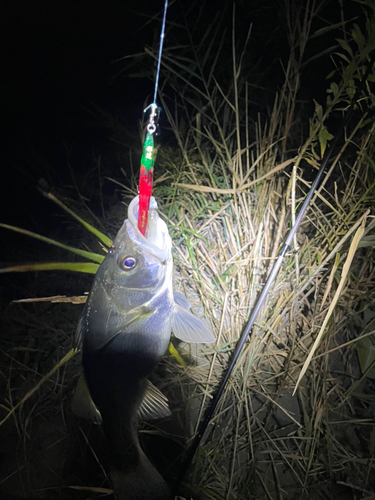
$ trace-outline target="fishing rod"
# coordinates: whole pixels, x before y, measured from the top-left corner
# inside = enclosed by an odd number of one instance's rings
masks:
[[[308,194],[307,195],[294,224],[289,233],[278,255],[277,259],[267,280],[258,298],[248,321],[238,342],[229,365],[221,381],[217,391],[208,410],[205,418],[200,425],[196,436],[188,451],[175,485],[176,492],[181,484],[205,432],[213,416],[218,403],[251,331],[259,311],[268,294],[270,288],[278,273],[287,252],[293,249],[291,245],[297,230],[306,212],[312,198],[320,182],[326,166],[338,141],[338,140],[351,117],[355,106],[365,86],[368,77],[372,69],[375,58],[372,55],[366,71],[356,91],[346,115],[342,121],[333,141],[323,158],[320,168]]]

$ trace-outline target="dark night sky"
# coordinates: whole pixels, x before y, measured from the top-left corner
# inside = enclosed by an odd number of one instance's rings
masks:
[[[69,134],[66,121],[69,114],[73,122],[81,120],[82,106],[90,100],[104,106],[115,105],[115,100],[120,98],[120,90],[125,94],[125,90],[116,85],[109,87],[110,79],[121,67],[112,63],[117,59],[141,50],[144,45],[152,42],[156,21],[149,29],[141,26],[148,21],[148,16],[158,13],[155,8],[147,8],[147,16],[141,16],[143,2],[108,0],[64,1],[28,0],[8,3],[8,12],[2,12],[1,43],[2,72],[4,76],[1,80],[2,106],[13,130],[20,125],[23,133],[30,132],[30,126],[38,122],[41,128],[50,129],[57,134]],[[78,133],[75,129],[70,134]]]

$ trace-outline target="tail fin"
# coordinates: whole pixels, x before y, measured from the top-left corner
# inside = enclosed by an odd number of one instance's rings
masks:
[[[153,466],[141,449],[139,448],[140,454],[138,464],[134,467],[127,467],[123,470],[113,470],[110,475],[113,485],[115,496],[118,500],[172,500],[173,496],[167,484],[157,470]]]

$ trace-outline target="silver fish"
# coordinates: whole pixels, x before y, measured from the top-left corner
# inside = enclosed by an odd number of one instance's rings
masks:
[[[111,448],[113,460],[111,477],[117,497],[129,500],[167,499],[172,498],[167,485],[140,448],[137,431],[138,421],[163,417],[170,415],[166,397],[148,380],[167,349],[172,329],[175,336],[183,341],[209,343],[215,341],[212,333],[204,326],[203,322],[189,311],[190,303],[184,295],[174,293],[172,284],[173,262],[171,251],[172,243],[166,224],[158,215],[156,201],[151,197],[147,234],[145,238],[137,228],[138,196],[129,204],[128,218],[120,229],[111,248],[97,271],[89,296],[79,321],[75,337],[75,347],[82,349],[82,362],[89,393],[82,378],[79,382],[73,404],[73,411],[80,416],[87,416],[97,422],[101,422]]]

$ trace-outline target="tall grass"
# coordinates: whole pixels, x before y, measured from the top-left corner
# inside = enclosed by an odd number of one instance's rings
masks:
[[[187,294],[195,312],[209,324],[217,339],[214,346],[177,345],[186,362],[185,366],[167,355],[160,380],[169,394],[175,421],[143,429],[144,434],[158,433],[188,445],[198,426],[216,390],[251,311],[325,153],[367,67],[375,42],[375,5],[372,1],[362,2],[364,15],[354,22],[341,14],[341,24],[324,23],[325,2],[308,1],[304,3],[284,1],[279,11],[289,45],[290,58],[280,62],[284,75],[276,91],[262,88],[272,78],[252,56],[253,26],[238,34],[237,12],[229,7],[211,18],[203,31],[200,21],[206,19],[203,7],[197,20],[193,7],[185,12],[185,22],[170,25],[163,60],[162,84],[159,97],[169,129],[158,151],[154,192],[174,242],[175,289]],[[294,251],[289,252],[254,327],[183,484],[182,493],[195,499],[305,499],[368,498],[375,492],[373,427],[375,282],[374,250],[375,232],[374,206],[375,194],[373,95],[372,86],[375,77],[372,71],[349,124],[294,241]],[[329,54],[331,63],[325,99],[315,100],[311,116],[307,116],[300,103],[301,80],[311,61],[322,60]],[[8,400],[8,419],[25,402],[24,393],[16,401]],[[332,45],[312,54],[316,42],[331,33]],[[125,190],[126,199],[133,196],[136,185]],[[100,254],[79,254],[97,262]],[[263,93],[268,95],[261,106],[257,101]],[[156,53],[146,47],[146,54],[156,59]],[[176,45],[172,44],[174,30],[178,30]]]
[[[374,44],[374,6],[368,3],[366,27],[350,24],[311,29],[322,5],[307,1],[305,7],[284,3],[291,54],[285,66],[285,82],[276,94],[267,120],[251,112],[251,81],[242,66],[251,47],[251,36],[240,44],[236,37],[234,13],[232,27],[232,80],[215,76],[222,58],[221,31],[214,24],[201,41],[191,35],[191,45],[181,57],[172,50],[164,56],[165,85],[160,97],[179,150],[160,150],[159,161],[174,181],[171,186],[154,189],[163,201],[163,211],[175,236],[176,286],[195,299],[197,314],[203,314],[217,336],[216,346],[197,349],[198,367],[173,367],[200,385],[199,410],[190,414],[197,426],[211,400],[260,291],[309,187],[326,149],[366,69]],[[364,319],[374,317],[374,217],[373,118],[372,73],[355,112],[294,241],[295,252],[290,252],[259,315],[184,484],[196,498],[332,498],[344,488],[367,493],[375,488],[371,447],[363,452],[361,446],[342,443],[343,435],[359,433],[361,443],[367,445],[373,423],[367,393],[373,389],[373,382],[359,371],[356,349],[374,330]],[[326,52],[331,52],[332,66],[325,102],[316,102],[308,131],[297,123],[298,93],[306,46],[333,29],[337,40]],[[359,383],[364,392],[353,394]]]

